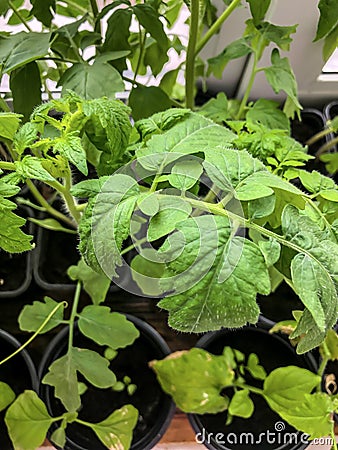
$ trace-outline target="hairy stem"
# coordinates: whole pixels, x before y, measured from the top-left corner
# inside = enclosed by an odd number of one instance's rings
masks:
[[[215,22],[208,30],[205,34],[197,44],[195,50],[195,56],[197,56],[200,52],[214,35],[218,32],[223,24],[237,7],[240,4],[241,0],[233,0],[220,16]]]
[[[199,0],[191,0],[191,10],[190,23],[189,38],[187,50],[186,63],[186,70],[185,77],[186,83],[185,87],[186,99],[186,107],[192,109],[193,109],[194,105],[194,99],[195,77],[195,56],[198,30],[199,26]]]
[[[70,352],[73,346],[74,329],[75,319],[77,314],[77,310],[79,302],[81,290],[81,283],[82,282],[78,281],[73,301],[72,309],[71,314],[69,321],[69,327],[68,348],[68,353]]]
[[[67,302],[64,301],[60,303],[55,307],[53,309],[47,317],[42,323],[34,334],[21,346],[14,352],[10,355],[1,361],[0,360],[0,365],[4,364],[6,362],[13,357],[19,353],[32,342],[35,338],[43,329],[51,319],[56,312],[63,306],[64,308],[67,307]]]
[[[338,144],[338,137],[337,137],[322,145],[316,153],[316,158],[319,158],[320,156],[321,155],[327,151],[332,148],[337,144]]]
[[[333,131],[329,128],[327,128],[319,132],[314,135],[309,139],[304,144],[309,146],[313,144],[319,140],[323,138],[332,132]]]
[[[73,220],[51,206],[47,201],[41,194],[34,184],[31,180],[26,180],[26,183],[31,192],[35,198],[46,211],[52,216],[62,221],[73,228],[76,228],[76,225]]]

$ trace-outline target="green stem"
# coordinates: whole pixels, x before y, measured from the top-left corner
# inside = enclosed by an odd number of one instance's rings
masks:
[[[9,170],[13,171],[16,170],[15,164],[13,162],[1,161],[0,162],[0,169]]]
[[[325,152],[333,147],[337,144],[338,144],[338,137],[336,137],[320,147],[318,151],[316,153],[316,158],[318,158],[321,154],[325,153]]]
[[[186,63],[186,72],[185,77],[186,83],[185,87],[186,99],[186,107],[192,109],[193,109],[194,105],[195,74],[195,54],[196,50],[197,38],[199,26],[199,0],[191,0],[190,4],[191,12],[190,21],[189,38],[187,50]]]
[[[66,301],[64,301],[60,303],[55,307],[53,309],[47,317],[42,323],[34,334],[21,346],[14,352],[10,355],[1,361],[0,360],[0,365],[2,365],[3,364],[16,355],[20,352],[32,342],[35,338],[43,329],[58,310],[62,305],[65,309],[68,306]]]
[[[11,112],[11,110],[6,101],[0,96],[0,108],[5,112]]]
[[[78,281],[73,301],[72,309],[71,314],[69,321],[69,327],[68,348],[68,353],[70,353],[73,346],[74,327],[76,315],[77,315],[77,310],[79,302],[81,290],[81,283],[82,282]]]
[[[24,26],[26,27],[27,31],[32,32],[32,30],[25,19],[21,14],[20,12],[15,6],[11,0],[9,0],[8,3],[8,4],[13,11],[13,12]]]
[[[120,256],[122,256],[130,251],[146,242],[148,242],[148,238],[146,237],[141,239],[137,241],[136,241],[132,244],[124,249],[120,252]]]
[[[251,92],[252,87],[254,83],[257,70],[257,57],[255,53],[254,56],[254,61],[251,73],[247,87],[239,108],[238,113],[236,119],[239,120],[242,116],[243,112],[245,108]]]
[[[96,19],[98,18],[99,12],[96,0],[90,0],[90,3],[94,21],[95,25],[95,27],[94,31],[100,34],[101,34],[101,21]]]
[[[233,0],[225,10],[215,22],[209,29],[201,39],[196,46],[195,52],[195,56],[197,56],[200,52],[214,35],[217,33],[223,24],[231,14],[237,7],[240,4],[241,0]]]
[[[65,201],[68,209],[70,213],[76,222],[79,223],[81,219],[81,212],[77,209],[77,205],[75,200],[73,196],[70,193],[70,192],[72,185],[71,172],[70,167],[68,173],[68,174],[65,179],[65,188],[62,194]]]
[[[249,391],[257,394],[263,396],[264,394],[263,390],[259,388],[244,384],[234,384],[234,387],[240,387],[240,388],[249,390]]]
[[[328,128],[319,132],[314,135],[304,143],[309,146],[313,144],[319,140],[323,138],[332,132],[333,131],[329,128]]]
[[[333,421],[330,434],[332,439],[332,447],[334,450],[338,450],[336,439],[334,427],[334,421]]]
[[[73,220],[62,213],[53,208],[41,194],[34,184],[31,180],[26,180],[26,183],[31,192],[35,198],[46,211],[52,216],[63,221],[65,223],[73,228],[76,228],[76,224],[74,224]]]
[[[71,0],[67,0],[67,5],[78,11],[79,13],[84,15],[88,13],[88,10],[86,8],[82,8],[78,3],[74,2]]]
[[[136,68],[134,74],[133,81],[131,82],[135,83],[136,78],[138,74],[138,72],[140,68],[143,56],[146,38],[146,33],[142,34],[142,31],[140,23],[139,25],[139,56],[137,62]]]

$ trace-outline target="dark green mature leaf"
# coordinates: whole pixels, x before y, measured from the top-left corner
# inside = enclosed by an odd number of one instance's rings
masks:
[[[236,135],[229,130],[196,113],[188,113],[183,119],[168,130],[167,132],[160,135],[154,135],[137,150],[136,154],[139,159],[140,164],[149,170],[159,170],[163,163],[168,164],[177,159],[184,154],[191,154],[216,150],[223,151],[230,146]]]
[[[248,418],[251,417],[254,411],[254,404],[250,397],[250,392],[246,388],[242,390],[236,391],[234,395],[231,400],[229,407],[229,412],[232,416],[236,416],[244,418]]]
[[[271,42],[275,43],[281,50],[288,51],[290,50],[290,45],[292,41],[291,34],[295,34],[298,25],[288,26],[277,26],[268,22],[265,22],[260,25],[259,31],[262,36],[270,43]]]
[[[162,134],[167,131],[182,120],[186,116],[191,112],[187,109],[176,108],[172,108],[161,112],[157,113],[148,118],[139,120],[135,123],[135,127],[143,141],[148,140],[152,135],[157,134]]]
[[[10,77],[10,87],[13,97],[13,101],[14,111],[23,115],[25,120],[28,120],[34,108],[41,103],[41,80],[39,67],[35,61],[33,61],[11,72]]]
[[[77,134],[76,132],[72,132],[64,135],[54,141],[54,151],[65,157],[70,162],[76,166],[84,175],[88,175],[88,169],[87,165],[86,154],[81,142],[81,138]]]
[[[82,258],[81,258],[77,265],[70,266],[67,272],[68,276],[73,280],[80,280],[82,284],[83,288],[88,294],[91,298],[95,306],[103,302],[105,299],[111,283],[111,280],[102,272],[98,273],[89,267]]]
[[[4,74],[11,71],[47,55],[49,46],[49,42],[51,34],[49,33],[41,33],[31,32],[29,33],[21,32],[2,39],[0,54],[0,62],[3,66],[2,70]]]
[[[258,123],[262,124],[266,127],[272,129],[277,129],[290,130],[290,125],[289,120],[283,111],[279,110],[279,103],[271,100],[263,99],[258,99],[254,104],[248,111],[246,115],[246,120],[253,123]]]
[[[237,236],[231,238],[231,228],[228,219],[223,217],[203,216],[195,218],[190,218],[177,225],[178,231],[172,234],[160,250],[169,260],[160,285],[169,292],[174,288],[173,296],[165,298],[159,302],[159,306],[169,311],[169,324],[178,330],[189,332],[200,332],[215,330],[223,327],[237,327],[245,325],[247,322],[256,323],[259,315],[259,310],[256,300],[256,293],[268,294],[270,290],[270,280],[264,258],[258,247],[252,242]]]
[[[55,11],[56,5],[56,0],[32,0],[32,3],[33,7],[31,13],[41,22],[47,27],[50,27],[51,23],[53,17],[52,10]]]
[[[325,39],[323,47],[323,59],[326,63],[331,56],[338,46],[338,26],[333,29],[331,33],[326,36]]]
[[[0,197],[0,248],[11,253],[19,253],[33,249],[31,242],[32,236],[25,234],[20,228],[25,224],[26,220],[18,216],[12,212],[16,207],[16,204],[6,199]]]
[[[130,110],[125,104],[120,101],[107,99],[97,99],[83,103],[83,113],[88,119],[85,126],[85,131],[91,143],[95,145],[102,153],[97,169],[99,176],[112,174],[118,168],[129,160],[127,149],[131,128],[130,117],[129,119]]]
[[[273,49],[271,56],[271,66],[264,69],[265,74],[268,81],[275,93],[279,93],[282,89],[286,93],[293,103],[298,110],[302,109],[302,108],[298,100],[297,93],[298,89],[296,79],[289,62],[288,58],[281,58],[278,49]]]
[[[8,409],[5,418],[5,422],[7,426],[9,434],[15,449],[35,450],[41,446],[45,439],[48,430],[53,422],[53,418],[48,413],[45,405],[35,392],[27,390],[22,394],[20,394],[16,400]]]
[[[222,93],[218,93],[216,98],[212,98],[201,107],[198,112],[204,116],[212,120],[217,123],[221,124],[230,118],[229,102],[224,92],[220,92]]]
[[[154,86],[146,86],[138,85],[137,87],[133,88],[130,94],[129,99],[129,105],[132,110],[132,115],[135,120],[137,120],[149,117],[151,115],[170,108],[173,106],[172,102],[168,96],[161,88]]]
[[[250,10],[256,26],[264,19],[267,12],[269,8],[271,1],[272,0],[247,0],[250,6]]]
[[[57,86],[62,86],[62,91],[64,94],[67,90],[71,90],[75,92],[85,99],[93,99],[103,97],[114,98],[116,93],[124,90],[124,84],[120,75],[114,67],[107,63],[98,61],[91,65],[83,63],[78,63],[74,64],[68,69],[65,72],[59,81]]]
[[[31,305],[25,305],[20,314],[18,318],[19,326],[22,331],[36,332],[42,324],[47,318],[59,303],[49,297],[45,296],[43,302],[36,301]],[[40,334],[45,333],[54,328],[62,323],[63,317],[63,309],[59,308],[52,317],[49,321],[40,332]]]
[[[130,230],[130,220],[136,204],[137,199],[140,193],[137,182],[132,178],[123,174],[117,174],[108,178],[107,182],[102,186],[101,193],[90,201],[89,205],[86,209],[80,224],[80,250],[88,265],[99,272],[102,270],[106,273],[112,276],[116,276],[115,267],[122,265],[122,258],[120,254],[123,242],[128,237]]]
[[[168,49],[168,44],[169,42],[166,34],[163,28],[163,23],[159,20],[159,15],[155,9],[148,4],[138,4],[134,6],[133,11],[137,18],[139,22],[145,29],[157,42],[162,51],[166,53]]]
[[[172,396],[176,404],[182,411],[200,414],[209,413],[216,413],[226,410],[229,404],[229,400],[226,396],[222,395],[222,390],[226,387],[232,384],[234,377],[234,372],[228,362],[227,358],[223,355],[217,356],[209,353],[202,349],[194,348],[188,351],[177,352],[172,354],[164,359],[159,361],[152,361],[151,366],[155,372],[163,390]],[[191,371],[193,367],[195,376],[191,377]]]
[[[21,116],[17,114],[5,112],[0,112],[0,137],[12,141],[16,132],[17,132],[21,120]]]
[[[102,47],[102,52],[111,51],[119,51],[126,50],[130,51],[131,47],[129,41],[131,20],[132,18],[132,10],[129,8],[122,8],[116,10],[109,18],[107,22],[107,29],[105,41]],[[121,58],[120,60],[115,60],[111,63],[121,72],[127,68],[125,58]]]
[[[338,25],[338,14],[337,5],[335,0],[320,0],[318,6],[320,13],[320,17],[317,28],[316,36],[314,40],[317,41],[325,37],[335,29]]]
[[[5,383],[0,381],[0,411],[2,411],[8,407],[14,400],[16,396],[14,392],[9,385]]]
[[[112,450],[126,449],[130,448],[133,435],[133,430],[137,424],[138,416],[138,411],[133,405],[125,405],[121,408],[114,411],[111,415],[101,422],[89,425],[93,430],[104,445],[108,448]]]
[[[23,180],[30,179],[34,179],[42,181],[51,182],[55,181],[54,177],[51,176],[47,170],[43,168],[42,163],[43,160],[36,157],[30,155],[26,155],[21,161],[15,161],[16,172]]]
[[[291,265],[291,272],[294,289],[301,299],[306,308],[294,332],[291,337],[302,337],[296,351],[300,353],[310,350],[321,343],[325,337],[326,333],[336,322],[337,310],[337,303],[338,269],[337,265],[338,255],[338,245],[329,239],[333,239],[328,229],[322,230],[319,225],[294,207],[290,205],[285,207],[282,217],[282,223],[283,233],[287,241],[298,246],[301,250],[293,259]]]
[[[208,59],[208,74],[214,74],[218,78],[222,78],[223,72],[226,66],[231,60],[246,56],[253,52],[253,50],[250,44],[251,36],[246,36],[234,41],[225,48],[220,54],[215,57]]]
[[[128,321],[126,317],[120,313],[112,312],[109,307],[91,305],[84,308],[80,314],[78,324],[81,331],[84,335],[93,340],[100,345],[105,345],[115,350],[130,345],[138,338],[140,333],[132,322]]]
[[[55,396],[60,399],[65,407],[69,411],[75,411],[81,406],[81,401],[77,384],[77,370],[93,385],[100,388],[107,388],[112,386],[116,383],[116,378],[114,374],[108,367],[110,362],[97,353],[91,350],[72,347],[70,351],[64,356],[58,359],[51,364],[49,368],[49,372],[43,378],[42,383],[55,387]]]

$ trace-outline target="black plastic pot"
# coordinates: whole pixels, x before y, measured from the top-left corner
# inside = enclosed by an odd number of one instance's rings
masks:
[[[90,386],[82,398],[82,406],[78,416],[83,420],[91,422],[99,422],[104,419],[115,410],[126,404],[133,404],[139,411],[139,418],[134,433],[131,450],[151,450],[161,438],[169,425],[175,410],[175,406],[170,397],[162,391],[154,373],[148,366],[148,362],[154,359],[161,359],[169,354],[170,350],[164,340],[150,325],[135,317],[126,314],[126,317],[140,330],[140,336],[133,345],[119,351],[117,356],[111,363],[110,367],[120,381],[127,374],[137,386],[136,392],[130,397],[126,392],[114,392],[110,389],[98,389]],[[63,450],[106,450],[91,429],[76,423],[67,426],[67,442]],[[41,381],[51,363],[64,354],[67,350],[68,329],[64,328],[51,342],[41,362],[39,373],[39,380]],[[51,415],[57,416],[63,413],[64,409],[59,400],[54,398],[54,388],[40,383],[40,396],[44,400]],[[93,349],[102,353],[102,348],[80,334],[76,327],[74,342],[76,346]],[[56,425],[50,431],[54,430]]]
[[[0,381],[7,383],[17,395],[28,389],[32,389],[37,391],[38,385],[38,380],[35,367],[27,351],[23,349],[21,352],[0,366]],[[21,346],[20,342],[7,332],[0,329],[0,360],[4,359]],[[5,411],[0,412],[0,450],[12,450],[13,448],[6,429],[4,421]]]
[[[312,108],[308,108],[301,111],[301,121],[294,119],[291,123],[291,133],[292,137],[302,144],[305,145],[308,139],[323,129],[325,125],[325,118],[321,111]],[[325,175],[329,175],[325,167],[325,163],[324,163],[318,159],[308,161],[308,162],[304,168],[309,171],[316,170]],[[314,156],[321,146],[327,142],[327,138],[323,138],[308,147],[308,153],[313,156]]]
[[[15,254],[10,254],[0,249],[0,298],[17,297],[27,290],[31,282],[32,276],[32,251]],[[20,216],[25,218],[29,217],[33,217],[33,211],[29,208],[25,206],[19,206],[15,213]],[[34,233],[34,226],[32,222],[27,221],[23,229],[25,233],[33,235]]]
[[[206,414],[202,415],[190,414],[189,419],[196,434],[197,441],[203,443],[209,450],[246,450],[253,447],[262,450],[301,450],[306,448],[309,444],[302,433],[298,432],[281,419],[278,414],[272,411],[262,397],[256,394],[250,394],[255,406],[255,411],[250,419],[235,417],[230,425],[226,426],[227,412],[215,414]],[[279,367],[293,365],[316,371],[315,359],[310,355],[297,355],[294,349],[286,339],[280,335],[268,333],[268,328],[263,326],[257,327],[248,326],[241,329],[232,330],[226,329],[207,334],[200,339],[196,346],[205,349],[214,354],[221,354],[225,345],[241,351],[246,355],[253,353],[257,354],[261,364],[268,373]],[[253,379],[248,379],[248,384],[259,386],[258,382]],[[291,442],[288,433],[295,433]]]

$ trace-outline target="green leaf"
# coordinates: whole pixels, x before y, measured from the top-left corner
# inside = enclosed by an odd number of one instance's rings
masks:
[[[230,118],[230,114],[228,100],[224,92],[218,93],[216,98],[212,98],[207,102],[199,109],[199,113],[217,123],[221,124]]]
[[[330,33],[337,27],[338,23],[338,13],[335,0],[319,0],[318,7],[320,11],[320,17],[318,23],[316,34],[314,41],[317,41],[325,37]]]
[[[76,63],[71,67],[65,71],[58,83],[58,86],[62,86],[62,91],[64,94],[67,90],[71,90],[75,92],[85,99],[93,99],[103,97],[114,98],[116,93],[124,90],[124,84],[120,75],[116,69],[109,64],[99,61],[95,61],[92,65],[81,63]]]
[[[195,159],[184,159],[184,160],[177,162],[174,166],[171,171],[171,175],[169,175],[169,181],[172,186],[182,191],[188,190],[194,186],[198,181],[203,171],[203,167],[199,161]]]
[[[259,360],[256,354],[252,353],[249,356],[246,368],[254,378],[261,380],[265,380],[267,375],[265,370],[264,367],[259,364]]]
[[[294,366],[289,366],[285,367],[281,367],[274,370],[268,375],[264,382],[264,396],[270,407],[280,415],[284,411],[292,410],[300,403],[302,403],[306,394],[310,394],[314,388],[318,386],[321,380],[319,376],[308,370]]]
[[[269,8],[271,1],[272,0],[247,0],[250,6],[250,10],[253,18],[255,26],[256,26],[264,19],[267,12]]]
[[[67,271],[68,276],[73,280],[77,280],[81,281],[83,288],[88,294],[91,298],[94,305],[98,305],[104,301],[105,299],[111,283],[111,280],[102,272],[98,273],[91,269],[85,262],[82,257],[76,265],[70,266]]]
[[[10,75],[10,87],[13,97],[13,103],[14,111],[23,115],[26,122],[28,120],[34,108],[41,103],[41,80],[39,67],[35,61],[33,61],[12,71]]]
[[[124,348],[133,343],[139,336],[139,332],[133,323],[127,320],[125,316],[119,313],[111,312],[109,307],[91,305],[84,308],[80,314],[78,324],[81,331],[84,335],[93,340],[100,345],[106,345],[115,350],[120,348]]]
[[[334,360],[333,361],[338,359],[338,336],[335,330],[329,330],[325,339],[324,344],[323,342],[324,345],[319,348],[322,358],[326,357],[324,356],[329,356],[330,360]]]
[[[274,194],[274,192],[270,187],[262,185],[251,183],[249,184],[244,184],[237,189],[236,190],[236,197],[241,201],[247,201],[254,200],[266,197],[268,197]]]
[[[9,385],[5,383],[0,381],[0,411],[2,411],[8,407],[14,400],[16,396],[14,392]]]
[[[156,258],[153,251],[149,256],[146,251],[148,249],[142,249],[142,255],[139,254],[134,257],[131,263],[132,277],[139,287],[144,295],[155,297],[159,297],[164,293],[160,285],[160,279],[162,276],[164,271],[165,265],[161,262],[160,258]]]
[[[26,155],[21,161],[15,161],[16,172],[23,180],[30,179],[34,179],[42,181],[53,182],[55,181],[54,177],[53,177],[43,168],[42,163],[43,160],[36,157],[30,155]]]
[[[50,27],[53,17],[52,10],[54,13],[56,6],[56,0],[32,0],[32,3],[33,7],[31,13],[41,22],[47,27]]]
[[[108,448],[112,450],[126,449],[130,448],[133,435],[133,430],[137,424],[138,416],[138,411],[133,405],[124,405],[123,407],[115,411],[108,417],[104,421],[90,425],[90,426],[104,445]]]
[[[133,7],[133,11],[137,18],[139,22],[158,44],[162,52],[166,53],[168,49],[169,42],[166,34],[163,28],[163,24],[161,21],[157,12],[153,7],[148,4],[137,4]]]
[[[323,58],[324,62],[327,62],[331,56],[338,46],[338,27],[335,27],[332,31],[332,32],[328,34],[325,38],[323,48]]]
[[[26,220],[18,216],[12,212],[16,207],[16,204],[10,201],[0,197],[0,248],[10,253],[21,253],[32,249],[32,244],[29,242],[32,240],[32,236],[26,234],[20,229],[26,222]]]
[[[279,103],[271,100],[263,99],[258,99],[254,104],[248,111],[246,115],[246,120],[253,123],[259,123],[271,129],[277,129],[290,130],[290,125],[289,120],[283,111],[279,110]]]
[[[50,437],[50,441],[56,445],[62,448],[66,445],[66,433],[64,428],[60,427],[54,431]]]
[[[288,51],[290,50],[290,45],[292,41],[291,34],[296,33],[297,27],[299,25],[287,26],[277,26],[268,22],[264,22],[264,23],[260,25],[259,30],[261,36],[269,42],[274,42],[281,50]]]
[[[289,62],[288,58],[281,58],[278,49],[273,49],[271,56],[271,66],[264,69],[267,80],[273,89],[275,93],[279,93],[282,90],[287,94],[294,104],[298,110],[301,110],[302,108],[298,100],[297,93],[298,89],[296,79]]]
[[[250,393],[248,389],[244,389],[239,391],[236,391],[230,403],[229,408],[229,412],[232,416],[236,416],[244,418],[248,418],[251,417],[254,411],[254,404],[250,397]]]
[[[16,151],[19,155],[22,155],[27,147],[29,147],[34,143],[37,138],[38,134],[38,125],[35,123],[29,122],[22,125],[19,129],[15,134],[13,140],[13,144]],[[1,120],[1,115],[0,118]]]
[[[298,175],[301,182],[304,187],[311,193],[317,194],[322,192],[326,190],[337,189],[337,187],[335,183],[332,179],[325,176],[316,171],[308,172],[304,170],[299,170]]]
[[[148,118],[139,120],[135,123],[135,127],[141,137],[142,141],[148,140],[152,135],[157,134],[161,134],[168,130],[178,123],[191,112],[187,109],[177,108],[172,108],[161,112],[157,113]]]
[[[301,213],[294,207],[288,204],[283,211],[282,222],[283,233],[287,241],[300,247],[302,251],[295,256],[291,263],[291,273],[294,290],[300,297],[306,308],[291,338],[302,337],[296,351],[302,353],[311,349],[318,345],[324,340],[327,330],[331,328],[336,321],[337,309],[337,294],[336,290],[337,280],[337,271],[338,245],[330,241],[330,230],[323,230],[307,216]]]
[[[49,315],[55,308],[59,303],[49,297],[45,296],[43,302],[36,301],[31,305],[25,305],[20,314],[18,318],[19,326],[22,331],[36,332]],[[40,334],[45,333],[61,324],[63,320],[63,309],[59,308],[52,317],[49,321],[40,332]]]
[[[91,383],[95,386],[101,388],[107,388],[112,386],[116,383],[116,378],[112,371],[108,368],[109,361],[104,358],[97,353],[91,350],[72,347],[70,351],[64,356],[53,362],[49,367],[49,371],[43,378],[42,383],[50,385],[55,388],[55,396],[60,399],[63,404],[68,411],[76,411],[81,405],[81,401],[77,384],[77,370]]]
[[[92,199],[87,207],[80,223],[79,231],[81,239],[79,249],[85,260],[88,265],[99,272],[103,270],[110,276],[116,276],[115,267],[122,265],[122,258],[120,254],[123,242],[128,237],[130,230],[130,221],[140,192],[137,182],[132,178],[123,174],[117,174],[108,178],[107,182],[102,186],[101,193],[97,197]]]
[[[330,153],[324,154],[320,156],[320,160],[326,163],[326,168],[330,174],[336,174],[338,171],[338,153],[336,152],[334,153]]]
[[[220,79],[222,78],[223,72],[226,66],[231,60],[246,56],[253,52],[252,48],[250,44],[251,36],[246,36],[234,41],[227,46],[220,54],[215,57],[208,59],[208,74],[212,74],[216,77]]]
[[[190,218],[176,225],[178,230],[168,238],[161,251],[169,261],[161,282],[164,289],[172,292],[174,295],[163,299],[159,302],[159,306],[169,311],[169,325],[178,330],[188,332],[200,332],[216,330],[222,327],[239,327],[244,325],[248,322],[256,324],[259,313],[259,309],[256,300],[257,291],[267,295],[270,291],[270,281],[267,268],[263,256],[258,247],[252,242],[237,236],[231,238],[231,228],[228,219],[222,217],[203,216],[195,218]]]
[[[79,183],[78,183],[71,188],[71,194],[76,197],[81,198],[90,198],[94,197],[100,193],[105,182],[107,181],[108,177],[103,176],[97,179],[93,179],[85,180]]]
[[[21,116],[17,114],[5,112],[0,112],[0,137],[12,141],[16,132],[18,130],[21,118]]]
[[[0,61],[3,65],[2,72],[7,73],[47,55],[49,46],[49,42],[51,35],[50,33],[25,32],[22,32],[8,36],[2,39],[1,44],[0,57]]]
[[[280,257],[281,248],[280,244],[274,239],[270,238],[267,240],[259,240],[258,245],[265,259],[267,266],[270,267],[274,265],[278,260]]]
[[[49,428],[53,422],[53,418],[48,414],[47,409],[43,402],[39,398],[35,392],[26,390],[22,395],[21,393],[8,409],[5,418],[5,422],[7,426],[9,434],[15,449],[35,450],[41,446],[45,439]]]
[[[188,218],[192,210],[191,205],[180,197],[171,195],[166,196],[161,196],[159,199],[159,212],[152,217],[148,226],[147,235],[149,242],[154,241],[168,234],[175,229],[177,223]]]
[[[229,130],[196,113],[185,114],[183,118],[166,132],[162,134],[153,136],[147,141],[135,152],[139,160],[140,164],[149,170],[158,170],[162,167],[164,163],[168,164],[183,155],[198,153],[202,151],[216,151],[223,152],[227,147],[231,146],[231,142],[235,139],[236,135]]]
[[[75,132],[66,134],[59,138],[54,141],[54,151],[65,157],[73,164],[79,169],[79,171],[85,175],[88,175],[88,170],[86,158],[86,154],[81,142],[81,138],[75,134]]]
[[[149,117],[153,114],[158,112],[163,111],[172,107],[172,101],[168,96],[161,88],[154,86],[146,86],[138,85],[137,87],[133,88],[129,96],[129,106],[131,107],[134,120],[137,120]]]
[[[234,379],[234,371],[228,364],[227,358],[223,355],[217,356],[209,353],[202,349],[194,348],[188,351],[183,351],[174,353],[162,360],[158,361],[152,361],[151,366],[156,373],[159,382],[163,390],[173,397],[175,403],[183,412],[187,412],[200,414],[221,412],[227,409],[229,404],[229,399],[222,394],[222,390],[226,387],[231,385]],[[192,370],[194,371],[194,377],[191,376]]]
[[[158,213],[160,208],[160,204],[156,194],[154,193],[150,193],[145,196],[142,196],[139,200],[137,204],[142,213],[151,217]]]

